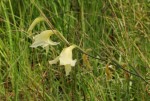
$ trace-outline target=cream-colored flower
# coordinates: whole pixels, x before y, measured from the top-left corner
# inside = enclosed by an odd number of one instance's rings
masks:
[[[59,61],[60,61],[60,65],[64,65],[65,67],[66,76],[68,76],[71,70],[71,66],[75,66],[76,60],[77,62],[76,58],[74,61],[72,58],[72,51],[76,46],[77,45],[72,45],[68,47],[63,49],[60,55],[53,60],[48,62],[51,64],[55,64]]]
[[[34,41],[32,45],[29,47],[35,47],[35,48],[39,46],[45,47],[49,45],[56,45],[60,43],[56,42],[53,42],[50,38],[50,36],[54,34],[54,33],[58,33],[57,32],[56,30],[47,30],[40,33],[41,34],[36,35],[33,37]]]

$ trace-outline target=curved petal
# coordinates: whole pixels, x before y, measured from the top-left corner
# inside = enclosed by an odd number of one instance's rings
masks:
[[[35,48],[39,46],[43,46],[44,44],[44,47],[48,45],[48,43],[47,45],[45,41],[36,41],[29,47],[35,47]]]
[[[48,43],[51,45],[58,45],[59,43],[60,42],[55,42],[51,40],[48,40]]]
[[[67,77],[71,71],[71,65],[67,64],[69,65],[65,65],[65,71]]]
[[[53,60],[49,61],[49,64],[56,64],[59,60],[59,56],[57,57]]]

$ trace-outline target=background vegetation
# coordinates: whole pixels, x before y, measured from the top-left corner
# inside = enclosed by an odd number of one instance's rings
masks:
[[[5,0],[1,0],[0,3],[0,101],[36,101],[40,100],[49,101],[148,101],[150,98],[150,86],[148,83],[150,79],[150,0],[74,0]],[[89,54],[95,57],[95,58],[86,55],[75,49],[72,56],[78,60],[76,65],[68,77],[65,77],[64,68],[58,65],[49,65],[48,61],[53,59],[61,53],[62,48],[67,46],[62,42],[59,46],[50,47],[48,54],[46,54],[45,50],[40,47],[33,49],[29,47],[32,43],[32,38],[27,31],[33,20],[37,17],[41,16],[39,9],[43,12],[52,24],[54,28],[58,30],[66,37],[69,42],[77,44],[85,50]],[[51,29],[43,22],[37,25],[33,31],[35,35],[46,29]],[[122,69],[125,69],[135,74],[132,74]],[[51,37],[57,41],[58,37]]]

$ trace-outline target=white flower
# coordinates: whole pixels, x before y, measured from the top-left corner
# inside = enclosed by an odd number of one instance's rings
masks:
[[[48,62],[51,64],[55,64],[59,61],[60,61],[60,65],[64,65],[65,67],[66,76],[68,76],[71,70],[71,66],[75,66],[75,64],[77,60],[75,59],[74,61],[72,58],[72,51],[76,46],[77,45],[72,45],[68,47],[63,49],[59,56],[54,59],[54,60]]]
[[[35,48],[39,46],[42,46],[43,48],[49,45],[56,45],[60,43],[56,42],[53,42],[50,38],[50,36],[54,34],[54,33],[58,33],[57,32],[56,30],[47,30],[40,33],[41,34],[36,35],[33,37],[34,41],[32,45],[29,47],[35,47]]]

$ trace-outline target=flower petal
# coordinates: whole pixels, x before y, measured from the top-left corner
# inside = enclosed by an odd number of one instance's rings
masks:
[[[55,42],[51,40],[50,40],[47,42],[51,45],[58,45],[59,43],[60,42]]]
[[[71,71],[71,65],[67,64],[69,65],[65,65],[65,69],[66,75],[67,77]]]
[[[53,60],[49,61],[49,64],[56,64],[59,60],[59,56],[57,57]]]
[[[36,41],[29,47],[35,47],[35,48],[39,46],[44,46],[42,45],[46,46],[49,45],[45,43],[47,42],[43,41]]]
[[[76,61],[72,60],[72,49],[75,48],[74,45],[71,46],[63,49],[60,55],[59,61],[60,59],[60,65],[64,65],[71,64],[69,65],[74,66]]]
[[[58,32],[55,30],[46,30],[42,32],[34,37],[33,39],[35,39],[35,41],[41,40],[45,40],[49,39],[49,37],[53,34]]]
[[[34,43],[29,47],[35,47],[35,48],[39,46],[45,47],[49,45],[56,45],[60,43],[56,42],[52,42],[54,41],[50,40],[50,36],[55,33],[57,33],[57,31],[55,30],[47,30],[45,31],[44,31],[37,35],[32,39],[34,39]]]
[[[75,66],[75,63],[78,61],[76,59],[71,61],[71,66]]]

